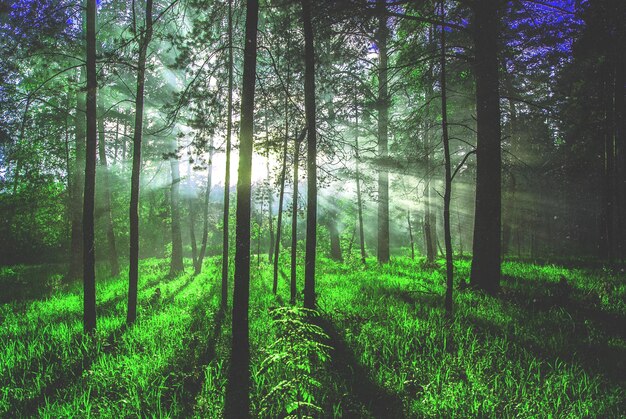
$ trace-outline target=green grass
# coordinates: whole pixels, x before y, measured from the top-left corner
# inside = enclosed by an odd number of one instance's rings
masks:
[[[319,316],[281,308],[290,297],[287,282],[282,278],[277,298],[271,294],[271,267],[263,261],[259,270],[253,265],[250,316],[252,409],[255,416],[274,417],[301,414],[342,417],[619,417],[625,415],[626,337],[626,283],[624,274],[601,269],[570,268],[514,262],[503,263],[502,293],[496,298],[469,291],[455,292],[455,320],[445,321],[442,301],[444,277],[442,268],[428,268],[421,262],[398,257],[382,268],[369,259],[366,268],[357,263],[339,264],[323,258],[318,263]],[[229,359],[231,313],[219,311],[219,260],[209,259],[200,276],[192,276],[191,269],[176,278],[167,279],[168,263],[163,260],[143,260],[141,266],[138,322],[130,328],[125,327],[127,276],[98,280],[98,332],[93,338],[83,337],[81,284],[65,284],[59,280],[60,267],[2,268],[0,285],[15,279],[20,288],[46,284],[36,292],[15,292],[16,300],[0,305],[0,416],[222,417]],[[457,279],[469,274],[470,262],[463,260],[456,263]]]

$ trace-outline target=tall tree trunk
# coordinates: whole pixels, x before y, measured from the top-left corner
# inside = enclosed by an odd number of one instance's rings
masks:
[[[248,0],[247,4],[242,93],[241,99],[240,148],[237,188],[236,231],[236,243],[232,322],[232,347],[228,386],[226,391],[225,416],[233,418],[245,418],[250,416],[250,400],[249,396],[250,382],[250,359],[248,319],[250,274],[250,253],[251,187],[251,179],[253,143],[254,102],[256,70],[258,14],[259,5],[257,0]]]
[[[209,214],[210,193],[212,182],[212,169],[213,147],[213,141],[209,145],[209,158],[207,170],[207,186],[205,194],[205,199],[203,209],[203,223],[202,242],[197,261],[194,267],[195,273],[197,275],[201,273],[203,263],[206,252],[208,242]]]
[[[315,62],[314,35],[311,14],[311,0],[301,0],[304,35],[305,77],[304,85],[305,95],[305,110],[307,129],[307,223],[305,269],[304,300],[304,308],[315,309],[316,305],[315,280],[317,209],[317,158],[316,123],[315,82]]]
[[[83,266],[84,303],[83,322],[85,333],[93,333],[96,327],[96,298],[95,275],[94,222],[97,140],[97,84],[96,61],[96,0],[87,0],[86,5],[86,62],[87,84],[86,107],[86,142],[83,217],[83,253],[84,257]]]
[[[329,212],[327,219],[327,226],[329,231],[330,241],[330,256],[332,260],[339,261],[343,261],[340,240],[340,235],[337,226],[337,220],[336,222],[338,216],[336,210],[332,209]]]
[[[410,240],[411,252],[411,257],[413,261],[415,258],[414,240],[412,227],[410,215],[410,211],[408,209],[407,211],[407,219],[409,236]]]
[[[385,0],[377,0],[377,6],[379,17],[377,36],[377,44],[379,52],[378,81],[378,156],[380,160],[380,166],[378,174],[378,263],[388,263],[390,258],[389,243],[389,175],[387,167],[388,147],[388,118],[389,108],[388,85],[388,57],[387,44],[388,32]]]
[[[221,288],[221,308],[226,309],[228,300],[228,281],[229,259],[229,229],[230,185],[230,170],[232,123],[233,85],[233,35],[232,6],[233,0],[229,0],[228,13],[228,83],[227,124],[225,152],[226,156],[225,163],[224,195],[223,222],[222,271],[221,280],[222,278]]]
[[[277,292],[279,261],[281,239],[283,206],[285,185],[287,161],[289,127],[288,116],[288,99],[286,94],[285,101],[285,134],[283,146],[283,156],[280,180],[281,188],[280,186],[279,203],[276,233],[276,241],[274,250],[273,269],[273,293],[276,294]]]
[[[129,272],[129,286],[128,301],[127,324],[135,323],[137,312],[138,273],[139,255],[139,196],[143,123],[145,79],[147,51],[153,32],[153,19],[152,14],[153,0],[146,0],[145,21],[145,28],[139,39],[139,53],[137,69],[137,81],[135,101],[135,115],[133,139],[133,155],[131,181],[131,192],[129,214],[130,221]]]
[[[498,79],[498,8],[499,0],[483,0],[474,3],[474,27],[476,94],[477,114],[476,199],[473,251],[470,284],[475,288],[494,294],[498,291],[500,279],[501,247],[501,139]]]
[[[68,278],[70,280],[79,278],[83,269],[83,248],[82,244],[83,230],[83,209],[82,207],[84,198],[85,152],[85,96],[79,92],[76,96],[76,112],[75,123],[76,127],[75,136],[75,156],[74,173],[72,196],[72,210],[70,256],[70,261],[68,273]],[[78,76],[81,87],[85,81],[85,72],[81,69]]]
[[[180,167],[177,152],[177,144],[174,142],[172,152],[173,154],[170,158],[171,185],[170,190],[171,225],[172,249],[169,274],[173,277],[184,270],[182,250],[182,239],[180,217]]]
[[[268,195],[268,212],[269,234],[268,262],[271,264],[273,263],[274,250],[275,242],[275,237],[273,221],[273,214],[272,210],[273,204],[273,196],[270,176],[269,165],[269,153],[267,159],[268,164],[267,165],[268,178],[267,181],[268,187],[267,191]]]
[[[195,223],[196,215],[194,201],[196,196],[189,196],[188,200],[189,220],[189,228],[190,240],[192,252],[192,261],[194,268],[194,273],[198,262],[198,252],[196,239],[195,234]],[[192,169],[190,164],[188,167],[188,178],[187,182],[190,192],[193,188],[192,181]]]
[[[291,243],[291,254],[290,287],[290,304],[296,304],[297,288],[297,231],[298,209],[298,185],[299,181],[298,176],[299,162],[300,142],[298,137],[296,134],[294,138],[293,187],[292,206],[292,220]],[[305,129],[303,133],[307,133]]]
[[[450,220],[450,205],[452,184],[450,154],[447,113],[446,70],[446,31],[443,25],[440,32],[441,40],[440,73],[441,103],[442,129],[442,138],[444,149],[445,181],[444,198],[444,234],[446,265],[446,282],[445,305],[446,315],[451,319],[453,312],[453,257]],[[444,0],[441,0],[440,7],[442,23],[445,22],[445,11]]]
[[[98,120],[98,128],[99,134],[98,149],[103,187],[102,196],[104,207],[104,215],[106,224],[107,240],[108,247],[107,252],[112,276],[119,276],[119,267],[112,213],[110,179],[107,161],[105,143],[106,139],[104,123],[104,119],[102,115]]]
[[[359,141],[359,128],[358,109],[356,85],[355,86],[354,108],[355,112],[355,169],[357,201],[358,225],[359,231],[360,247],[361,261],[364,265],[366,261],[365,243],[362,209],[363,207],[362,202],[360,168]]]

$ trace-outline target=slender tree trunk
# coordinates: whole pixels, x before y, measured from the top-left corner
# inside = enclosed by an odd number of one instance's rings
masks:
[[[229,229],[230,185],[230,170],[232,123],[233,85],[233,35],[232,6],[233,0],[229,0],[228,13],[228,83],[227,124],[226,140],[225,151],[226,155],[225,168],[223,222],[223,244],[222,261],[221,308],[226,309],[228,302],[228,281],[229,259]]]
[[[265,119],[264,117],[266,138],[267,142],[266,157],[267,185],[268,218],[269,226],[269,237],[268,260],[269,264],[273,264],[274,248],[275,242],[275,238],[273,224],[273,198],[270,169],[269,162],[270,141],[268,121],[267,116],[267,106],[265,112]]]
[[[206,252],[208,241],[209,215],[210,194],[212,182],[212,169],[213,147],[212,140],[209,146],[209,160],[207,170],[207,185],[203,210],[203,223],[202,242],[197,262],[194,268],[196,276],[201,273],[203,263]]]
[[[411,257],[413,261],[415,258],[414,240],[412,227],[410,215],[410,211],[408,209],[407,211],[407,219],[409,236],[410,240],[411,252]]]
[[[337,261],[341,262],[343,260],[340,242],[340,235],[337,226],[337,220],[338,215],[334,209],[329,211],[327,223],[328,228],[329,232],[330,241],[331,259]]]
[[[180,167],[177,152],[177,145],[174,143],[173,154],[170,159],[171,184],[170,193],[171,221],[172,251],[170,265],[170,276],[175,276],[184,270],[182,250],[182,239],[180,217]]]
[[[194,268],[194,273],[196,267],[198,264],[198,252],[196,239],[195,234],[195,223],[196,215],[194,201],[196,196],[191,196],[188,198],[189,220],[189,228],[190,240],[192,252],[192,261]],[[188,172],[188,179],[187,183],[190,191],[193,189],[192,180],[192,172],[191,165],[189,165]]]
[[[462,231],[462,227],[461,222],[459,209],[457,204],[456,212],[457,216],[457,226],[459,237],[459,256],[463,258],[464,251],[463,246]]]
[[[378,173],[378,263],[388,263],[390,258],[389,243],[389,175],[387,167],[388,147],[388,118],[389,108],[388,85],[388,57],[387,44],[388,32],[385,0],[377,0],[377,8],[380,15],[378,24],[377,43],[379,54],[378,79],[378,155],[381,166]]]
[[[86,62],[87,84],[86,107],[86,142],[83,217],[83,253],[84,257],[83,266],[84,302],[83,321],[84,333],[93,333],[96,327],[96,297],[95,276],[94,221],[97,133],[97,84],[96,61],[96,0],[87,0],[86,5]]]
[[[358,216],[361,261],[364,265],[366,261],[365,243],[362,208],[361,180],[360,177],[360,168],[359,141],[359,128],[358,109],[356,87],[355,85],[354,109],[355,107],[355,169],[357,201],[357,210]]]
[[[499,0],[482,0],[474,4],[474,25],[476,96],[477,109],[476,198],[473,252],[470,285],[494,295],[499,290],[501,254],[501,141],[498,81],[498,8]]]
[[[112,213],[110,178],[107,161],[105,144],[106,134],[105,136],[104,118],[101,116],[98,121],[98,128],[99,134],[98,149],[103,187],[102,196],[104,207],[104,214],[106,225],[108,252],[108,257],[112,276],[119,276],[119,267]]]
[[[293,186],[292,207],[292,220],[291,243],[291,248],[290,293],[290,304],[296,304],[297,288],[297,231],[298,209],[298,185],[299,181],[298,177],[300,142],[298,136],[295,134],[294,139]]]
[[[76,127],[75,136],[75,157],[74,174],[72,196],[72,210],[70,257],[70,261],[68,273],[68,277],[70,280],[79,278],[83,269],[83,248],[82,244],[83,230],[83,209],[82,207],[84,198],[85,152],[85,96],[79,92],[76,96],[76,112],[75,123]],[[81,69],[78,77],[81,87],[85,81],[85,72]]]
[[[248,320],[250,273],[251,180],[253,145],[254,102],[257,47],[258,0],[248,0],[247,4],[242,93],[241,100],[240,147],[237,189],[237,207],[235,267],[232,318],[232,352],[228,384],[226,392],[225,413],[226,418],[245,418],[250,416],[250,400],[249,396],[250,382],[250,357]]]
[[[28,115],[32,101],[30,95],[26,102],[20,125],[20,129],[17,143],[18,147],[18,154],[16,158],[16,167],[13,182],[13,188],[12,192],[14,196],[16,194],[19,183],[21,171],[21,167],[23,156],[20,155],[19,148],[21,148],[25,134],[26,127],[28,119]]]
[[[316,123],[315,82],[315,62],[314,35],[311,14],[311,0],[301,0],[304,35],[305,77],[305,110],[307,129],[307,223],[305,269],[304,302],[304,308],[315,309],[316,305],[315,278],[317,210],[317,158]]]
[[[285,136],[283,146],[283,157],[280,181],[281,187],[279,197],[279,203],[276,234],[276,241],[274,251],[274,257],[273,262],[274,266],[273,273],[273,294],[277,293],[278,278],[279,260],[281,239],[282,223],[283,207],[286,173],[287,159],[288,143],[289,127],[287,111],[287,97],[285,103]]]
[[[127,324],[135,323],[137,312],[138,271],[139,257],[139,196],[141,161],[141,154],[143,127],[144,99],[147,50],[153,34],[153,21],[152,12],[153,0],[146,0],[145,22],[145,28],[139,39],[139,51],[137,77],[137,86],[135,100],[135,115],[133,139],[133,155],[131,181],[131,191],[129,215],[130,221],[129,284]]]
[[[444,232],[446,267],[446,276],[447,280],[445,298],[445,305],[446,315],[451,319],[453,312],[453,256],[450,221],[450,205],[452,186],[450,154],[447,114],[446,69],[446,31],[443,25],[440,32],[441,40],[440,73],[442,130],[442,138],[444,149],[445,181],[444,198]],[[444,0],[440,1],[442,22],[445,22],[445,11]]]

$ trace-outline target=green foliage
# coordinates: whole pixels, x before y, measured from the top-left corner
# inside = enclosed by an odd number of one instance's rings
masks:
[[[271,310],[272,325],[278,338],[265,351],[267,355],[256,374],[269,374],[281,380],[262,397],[260,415],[274,417],[276,413],[285,414],[289,418],[314,417],[324,412],[316,403],[314,395],[322,384],[315,378],[318,364],[322,364],[328,360],[330,347],[324,343],[329,338],[319,326],[311,323],[319,315],[316,311],[295,307],[280,307]]]
[[[502,292],[496,298],[468,291],[455,293],[455,320],[444,321],[443,296],[445,277],[441,261],[434,267],[424,265],[421,259],[396,258],[382,267],[371,257],[364,266],[358,261],[348,264],[318,259],[319,314],[293,307],[282,306],[290,291],[281,279],[277,298],[271,293],[272,267],[263,259],[259,269],[252,269],[250,317],[252,414],[265,417],[619,417],[623,412],[626,341],[621,327],[626,317],[626,277],[621,272],[513,262],[504,262]],[[30,293],[0,306],[0,416],[205,417],[222,417],[230,357],[230,314],[219,312],[219,258],[208,258],[202,275],[192,276],[188,260],[183,275],[167,280],[169,260],[143,260],[140,266],[139,317],[134,327],[125,328],[127,273],[108,279],[106,266],[98,267],[98,331],[94,339],[82,336],[82,284],[57,284],[63,266],[11,267],[0,270],[1,287],[14,281],[21,288],[44,288],[40,294]],[[458,277],[469,275],[470,260],[458,260],[456,267]],[[289,258],[282,258],[283,270],[288,271]]]

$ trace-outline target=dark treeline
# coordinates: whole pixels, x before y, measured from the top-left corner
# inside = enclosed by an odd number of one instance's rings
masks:
[[[396,256],[425,257],[425,265],[435,266],[439,257],[446,258],[446,314],[453,315],[453,289],[469,287],[494,295],[499,291],[503,258],[565,260],[582,258],[620,266],[626,255],[626,156],[624,130],[626,7],[622,0],[312,1],[267,1],[148,0],[125,2],[86,0],[83,5],[61,0],[29,0],[0,6],[0,214],[0,264],[64,263],[67,280],[84,280],[84,331],[96,330],[96,261],[106,264],[112,276],[128,272],[128,325],[138,318],[139,259],[151,256],[168,257],[171,278],[185,270],[184,258],[190,258],[196,275],[210,256],[221,257],[221,308],[232,308],[232,360],[226,402],[226,414],[238,418],[248,414],[249,358],[248,314],[251,269],[263,260],[272,263],[274,295],[278,288],[289,289],[291,302],[314,310],[321,290],[316,288],[316,262],[321,256],[334,259],[386,264]],[[454,277],[454,258],[471,257],[471,275]],[[282,272],[279,260],[290,261],[290,272]]]

